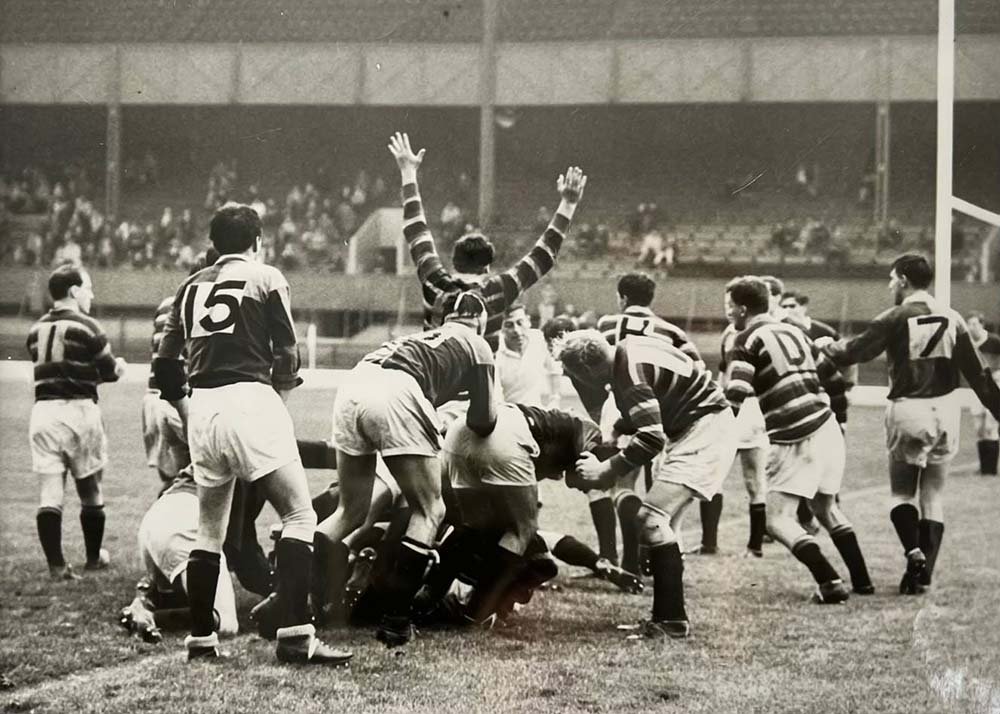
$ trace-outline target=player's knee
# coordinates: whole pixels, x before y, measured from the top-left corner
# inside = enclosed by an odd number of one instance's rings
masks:
[[[282,522],[283,529],[282,538],[292,538],[309,543],[313,542],[317,521],[316,512],[312,509],[311,503],[307,502],[305,504],[295,508],[283,515]]]
[[[640,536],[641,540],[645,545],[652,546],[666,545],[676,541],[676,536],[670,524],[670,519],[667,513],[658,508],[645,502],[639,511]]]

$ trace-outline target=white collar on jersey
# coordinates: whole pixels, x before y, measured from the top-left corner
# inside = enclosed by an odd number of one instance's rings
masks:
[[[654,314],[650,307],[646,306],[636,305],[630,305],[624,308],[623,313],[630,314],[635,314],[652,315]]]
[[[744,330],[761,323],[767,323],[772,322],[776,323],[781,322],[770,314],[765,312],[754,316],[747,320]]]
[[[903,299],[902,303],[904,304],[912,302],[922,302],[932,306],[936,304],[936,300],[927,290],[918,290]]]
[[[251,259],[245,255],[241,253],[233,253],[231,254],[224,254],[219,256],[219,258],[215,261],[214,265],[217,265],[223,262],[226,262],[238,260],[247,262],[251,262]]]

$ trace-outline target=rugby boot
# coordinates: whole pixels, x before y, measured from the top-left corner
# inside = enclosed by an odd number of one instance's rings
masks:
[[[745,558],[763,558],[763,551],[760,549],[747,548],[743,556]]]
[[[907,566],[900,582],[899,589],[900,594],[907,595],[914,595],[923,594],[927,588],[920,582],[927,577],[925,573],[927,566],[926,556],[920,549],[916,549],[907,554]]]
[[[219,641],[217,633],[213,633],[206,636],[196,636],[190,635],[186,636],[184,643],[187,650],[187,658],[189,662],[199,660],[214,660],[227,657],[219,648]]]
[[[847,587],[840,578],[828,581],[819,585],[816,591],[813,595],[813,602],[817,604],[835,604],[843,602],[849,599],[850,593]]]
[[[601,557],[595,565],[595,570],[597,574],[601,579],[612,583],[622,591],[631,594],[638,594],[644,591],[644,585],[641,579],[637,576]]]
[[[315,634],[315,627],[311,624],[294,626],[277,629],[276,636],[277,640],[276,653],[278,660],[286,663],[309,664],[318,664],[338,666],[347,665],[353,657],[353,653],[349,651],[336,649],[322,642]]]
[[[716,555],[720,552],[717,546],[708,546],[701,544],[684,552],[684,555]]]
[[[375,638],[390,648],[400,647],[408,643],[416,634],[416,630],[408,616],[401,616],[383,615],[380,624],[375,633]]]
[[[61,566],[49,566],[49,571],[51,579],[56,580],[71,581],[80,580],[81,576],[74,571],[71,565],[66,564]]]
[[[370,583],[377,558],[377,551],[371,547],[365,547],[355,557],[353,563],[353,569],[344,589],[344,602],[348,609],[352,609],[358,602]]]
[[[138,597],[130,605],[122,609],[119,615],[119,623],[126,631],[147,643],[154,644],[162,641],[162,634],[156,624],[153,612],[146,607]]]
[[[642,637],[645,639],[662,639],[666,638],[677,639],[685,639],[690,637],[691,633],[691,629],[690,622],[686,620],[668,620],[658,621],[650,620],[643,623],[641,630]]]
[[[110,566],[110,555],[108,549],[101,548],[97,559],[93,561],[89,561],[85,564],[84,569],[86,571],[96,571],[108,569]]]

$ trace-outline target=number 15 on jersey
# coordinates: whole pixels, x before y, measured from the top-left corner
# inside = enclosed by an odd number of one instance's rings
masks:
[[[245,292],[246,280],[226,280],[214,283],[193,283],[186,288],[183,304],[183,323],[187,338],[209,337],[215,334],[234,334],[237,317]]]

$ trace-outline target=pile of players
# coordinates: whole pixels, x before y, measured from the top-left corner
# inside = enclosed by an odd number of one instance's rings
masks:
[[[261,634],[276,639],[277,657],[286,662],[344,664],[352,655],[318,640],[313,620],[375,620],[377,638],[389,646],[403,646],[414,634],[414,621],[487,624],[505,616],[557,571],[551,555],[592,570],[631,593],[642,589],[641,568],[653,576],[652,615],[640,630],[647,638],[690,636],[678,531],[686,505],[702,502],[702,553],[714,550],[722,482],[739,451],[751,498],[749,555],[759,556],[765,531],[791,551],[816,580],[815,602],[834,603],[874,590],[855,532],[837,503],[845,462],[846,382],[839,368],[887,352],[892,383],[887,424],[894,523],[907,560],[899,591],[920,594],[930,582],[944,529],[940,487],[957,446],[959,408],[954,393],[962,373],[993,419],[1000,415],[1000,393],[963,318],[930,296],[931,268],[921,256],[902,256],[892,266],[889,286],[897,302],[858,337],[841,341],[781,312],[792,300],[776,280],[744,275],[727,284],[723,375],[716,380],[683,332],[651,313],[654,283],[640,274],[625,275],[617,285],[623,312],[583,331],[562,317],[545,327],[542,345],[527,332],[519,296],[553,267],[587,180],[574,166],[556,181],[561,202],[544,234],[522,260],[504,273],[489,273],[494,248],[482,234],[465,235],[454,247],[454,273],[443,268],[425,219],[416,176],[425,151],[414,152],[405,134],[395,134],[389,147],[401,172],[405,235],[424,293],[426,330],[387,343],[361,360],[337,389],[330,443],[297,441],[285,401],[301,378],[287,282],[277,269],[259,263],[260,221],[249,206],[229,205],[217,211],[209,232],[219,258],[190,276],[162,306],[144,420],[148,451],[171,482],[143,521],[139,539],[150,578],[122,618],[127,627],[156,640],[159,613],[187,609],[191,632],[185,641],[189,660],[220,657],[218,634],[235,629],[230,567],[249,589],[268,595],[252,613]],[[538,532],[538,479],[564,477],[567,485],[589,493],[602,545],[616,510],[625,550],[621,568],[606,547],[596,554],[573,537]],[[52,345],[64,315],[53,311],[30,343],[39,389],[73,368]],[[576,390],[589,416],[562,411],[538,396],[555,381],[555,359]],[[282,518],[270,564],[255,541],[253,522],[266,500]],[[849,589],[807,526],[813,518],[828,532],[850,576]],[[310,499],[304,466],[337,468],[337,486]],[[94,341],[94,383],[112,380],[105,341]],[[32,418],[36,467],[57,439]],[[85,294],[79,270],[64,280],[68,297]]]

